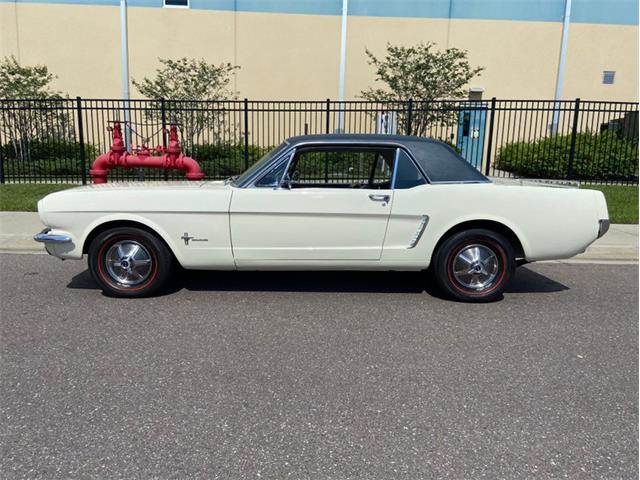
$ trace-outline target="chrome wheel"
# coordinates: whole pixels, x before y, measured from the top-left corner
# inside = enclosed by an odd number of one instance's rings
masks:
[[[454,260],[452,265],[454,277],[459,284],[468,289],[479,291],[484,290],[492,285],[499,273],[500,265],[496,254],[489,248],[480,244],[473,244],[465,247],[459,251]]]
[[[152,258],[148,250],[139,242],[132,240],[124,240],[114,243],[109,249],[105,257],[106,269],[111,278],[118,283],[127,286],[132,286],[137,285],[145,281],[149,276],[152,270],[153,265]]]

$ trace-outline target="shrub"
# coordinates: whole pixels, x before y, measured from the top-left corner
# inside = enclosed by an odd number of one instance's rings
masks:
[[[253,145],[248,145],[248,165],[245,165],[244,152],[244,146],[231,144],[197,144],[185,153],[191,156],[199,163],[207,178],[213,179],[218,178],[225,178],[242,173],[246,168],[246,166],[250,166],[271,149],[270,147],[260,147]]]
[[[582,133],[576,135],[575,152],[573,164],[573,179],[620,180],[629,180],[638,176],[638,142],[623,137],[613,132],[605,132],[600,134]],[[519,142],[507,144],[499,149],[495,165],[497,169],[508,171],[523,177],[536,178],[567,178],[569,166],[571,135],[557,135],[550,137],[546,137],[533,142]]]
[[[51,177],[75,177],[79,179],[81,175],[80,146],[77,141],[33,140],[22,145],[22,150],[17,152],[12,143],[0,145],[0,155],[3,161],[5,176],[9,178],[13,177],[17,178],[38,177],[42,178]],[[85,154],[87,171],[98,153],[97,148],[92,145],[85,145]]]

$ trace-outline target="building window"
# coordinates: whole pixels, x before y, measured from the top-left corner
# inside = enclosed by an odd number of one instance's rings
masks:
[[[164,0],[164,7],[175,8],[189,8],[189,0]]]
[[[603,71],[602,83],[605,84],[614,84],[615,78],[615,71]]]

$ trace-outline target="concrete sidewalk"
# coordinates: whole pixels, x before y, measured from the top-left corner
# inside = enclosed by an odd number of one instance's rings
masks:
[[[639,236],[638,225],[627,225],[613,224],[606,235],[588,248],[586,252],[567,261],[576,262],[638,262]],[[0,251],[44,252],[43,246],[32,240],[32,236],[44,228],[38,217],[37,213],[27,212],[0,212]]]

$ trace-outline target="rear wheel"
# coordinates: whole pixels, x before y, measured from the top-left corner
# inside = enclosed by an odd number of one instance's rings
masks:
[[[155,294],[163,288],[170,277],[173,266],[173,259],[171,253],[163,242],[153,234],[141,229],[129,227],[111,229],[99,234],[91,243],[88,254],[89,269],[93,277],[100,285],[104,292],[112,296],[123,297],[141,297]]]
[[[501,296],[505,286],[512,278],[515,267],[515,254],[512,246],[503,236],[490,230],[480,229],[473,229],[456,233],[444,241],[435,254],[433,271],[437,285],[449,297],[460,301],[477,302],[486,302],[495,300]]]

